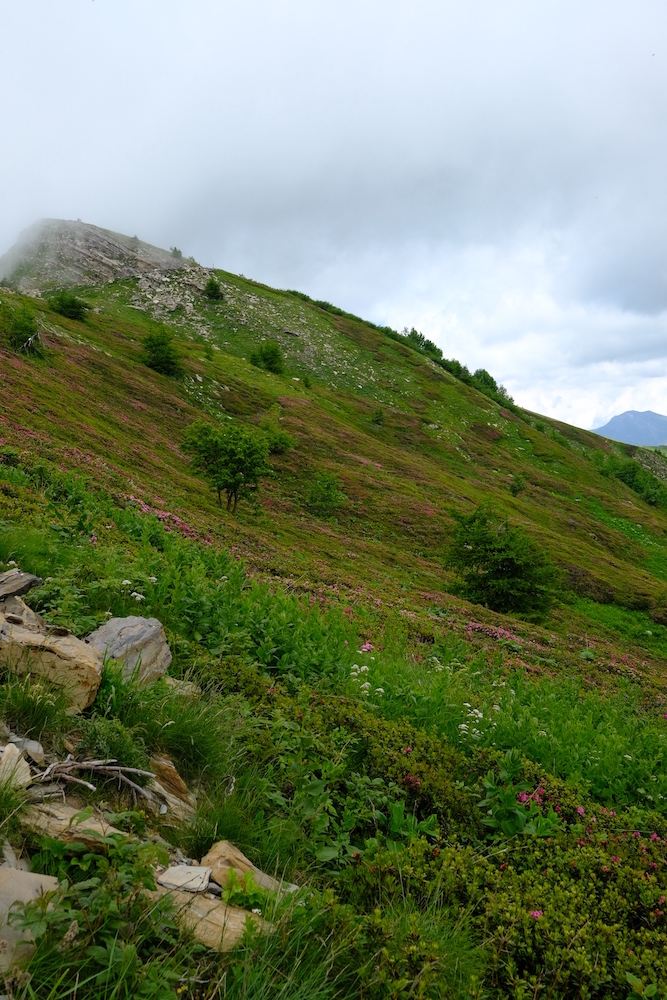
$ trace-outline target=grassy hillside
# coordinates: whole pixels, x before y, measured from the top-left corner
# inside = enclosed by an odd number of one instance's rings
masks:
[[[50,580],[29,601],[51,622],[83,636],[111,614],[137,612],[123,578],[143,592],[142,614],[156,614],[167,628],[175,658],[171,673],[194,679],[205,688],[194,712],[163,689],[148,697],[109,678],[82,724],[68,721],[55,708],[38,721],[32,693],[21,717],[7,677],[0,712],[8,723],[20,718],[54,748],[66,737],[102,754],[114,726],[114,755],[141,761],[154,751],[169,754],[200,795],[195,826],[166,833],[188,856],[201,857],[215,840],[228,835],[259,864],[285,872],[306,889],[302,908],[272,904],[280,933],[251,940],[225,961],[155,936],[141,950],[142,974],[103,994],[99,981],[78,996],[171,996],[186,983],[191,996],[371,997],[629,997],[628,973],[667,990],[663,920],[666,890],[667,725],[663,714],[667,665],[667,508],[661,491],[667,465],[659,452],[631,452],[584,431],[532,414],[457,378],[407,341],[289,291],[280,292],[225,272],[216,272],[224,298],[212,301],[202,294],[209,272],[147,277],[78,290],[91,307],[83,322],[65,319],[45,300],[0,289],[0,571],[12,560]],[[484,504],[548,552],[557,577],[557,597],[549,615],[538,623],[496,613],[458,597],[455,577],[445,564],[458,517]],[[233,517],[222,508],[181,447],[187,427],[202,415],[211,421],[282,429],[292,438],[293,447],[270,457],[273,473]],[[179,379],[158,375],[144,364],[142,342],[160,324],[174,332],[185,372]],[[25,355],[1,344],[11,316],[22,305],[36,315],[44,347],[41,356]],[[317,516],[307,498],[319,473],[336,475],[344,498],[331,516]],[[32,974],[46,992],[55,987],[51,966],[59,940],[41,940]],[[279,341],[285,358],[284,374],[270,373],[249,362],[266,338]],[[168,953],[175,981],[147,989]],[[111,786],[101,800],[115,814],[128,808]],[[71,987],[82,955],[72,957]],[[506,826],[485,826],[490,812]],[[228,797],[227,775],[235,775],[234,794]]]

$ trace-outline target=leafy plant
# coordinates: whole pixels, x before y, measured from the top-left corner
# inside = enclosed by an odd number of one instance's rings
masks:
[[[307,496],[307,504],[311,511],[318,516],[329,517],[344,504],[346,497],[340,487],[340,482],[334,474],[327,472],[321,472],[314,477],[308,489]]]
[[[520,757],[512,751],[508,751],[496,779],[493,771],[489,771],[483,780],[483,784],[486,794],[478,803],[480,810],[487,811],[481,821],[499,836],[509,838],[522,834],[526,836],[549,837],[557,833],[561,828],[560,820],[551,806],[545,817],[541,809],[541,797],[539,788],[530,795],[525,794],[530,785],[526,782],[513,783],[521,765]]]
[[[481,506],[471,515],[459,518],[448,560],[449,566],[457,571],[463,579],[462,593],[467,599],[504,613],[511,611],[534,616],[544,616],[551,606],[555,571],[547,555],[534,544],[522,529],[511,527],[506,521],[494,526]]]
[[[265,431],[268,443],[269,454],[283,454],[290,450],[294,444],[293,440],[288,433],[280,429],[273,428],[269,428]]]
[[[658,985],[655,983],[645,985],[643,981],[630,972],[626,972],[626,981],[633,989],[630,995],[630,1000],[634,1000],[639,997],[652,997],[659,998]]]
[[[51,297],[48,301],[51,308],[56,312],[70,319],[81,321],[85,320],[86,311],[90,308],[89,305],[77,297],[73,292],[65,290],[61,290]]]
[[[520,474],[514,474],[510,483],[509,489],[513,496],[515,497],[526,488],[526,482],[524,477]]]
[[[176,377],[181,374],[182,368],[178,352],[175,346],[173,336],[166,329],[162,328],[148,334],[144,339],[143,343],[144,363],[149,367],[161,374],[171,377]]]
[[[269,451],[269,443],[265,435],[255,430],[236,424],[220,427],[215,427],[199,419],[187,429],[183,448],[191,455],[194,466],[206,477],[217,492],[219,505],[222,506],[222,492],[226,493],[228,511],[235,512],[240,497],[257,488],[260,478],[272,472],[266,461]]]
[[[8,325],[7,336],[7,341],[10,347],[17,351],[38,352],[40,347],[38,330],[34,313],[26,307],[21,307],[11,314]]]

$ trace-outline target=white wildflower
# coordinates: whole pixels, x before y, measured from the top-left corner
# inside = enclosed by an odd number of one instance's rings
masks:
[[[545,730],[542,730],[538,731],[537,735],[541,737],[545,737],[547,736],[547,732]]]
[[[122,581],[121,586],[130,586],[132,585],[132,581],[127,579]]]
[[[153,576],[149,576],[149,581],[153,584],[157,583],[157,577]]]
[[[625,753],[624,758],[628,760],[632,760],[632,759],[631,755],[626,754]]]
[[[138,591],[133,591],[130,596],[134,598],[135,600],[139,602],[145,600],[145,596],[144,595],[137,592]]]
[[[370,682],[366,681],[361,686],[361,690],[369,690],[371,686]]]
[[[17,562],[14,560],[9,560],[7,563],[8,566],[12,566],[16,567],[17,566]]]
[[[492,707],[493,710],[497,712],[501,711],[501,706],[497,704],[494,704]]]
[[[369,671],[369,667],[366,665],[362,665],[361,668],[360,667],[362,673],[367,672]]]
[[[384,689],[381,687],[379,687],[375,689],[375,694],[382,695],[384,694]]]
[[[256,915],[261,916],[261,909],[257,908],[253,908],[251,912]]]

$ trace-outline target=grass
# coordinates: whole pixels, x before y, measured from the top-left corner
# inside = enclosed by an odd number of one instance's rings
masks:
[[[174,657],[172,676],[197,681],[202,694],[185,698],[164,682],[142,691],[108,666],[95,704],[73,724],[53,692],[10,676],[0,692],[0,717],[53,747],[67,730],[80,751],[142,766],[154,752],[171,757],[198,797],[196,817],[180,827],[160,827],[108,784],[89,798],[108,813],[124,813],[131,828],[159,833],[197,859],[218,839],[230,838],[258,865],[304,886],[296,903],[260,899],[277,928],[224,957],[199,949],[143,897],[150,854],[106,842],[99,861],[50,843],[28,843],[34,867],[58,871],[69,883],[47,916],[31,909],[38,943],[28,982],[9,984],[15,996],[148,996],[329,998],[586,996],[592,1000],[627,997],[627,972],[667,990],[664,923],[667,772],[665,768],[667,631],[649,616],[667,605],[666,512],[646,504],[619,479],[600,475],[600,452],[622,458],[617,446],[581,430],[503,406],[433,365],[425,356],[360,320],[219,271],[223,300],[212,302],[170,280],[171,294],[192,296],[192,310],[164,314],[156,290],[128,282],[87,290],[86,322],[71,320],[32,300],[45,345],[44,358],[23,358],[0,346],[0,468],[0,571],[14,560],[46,581],[25,599],[49,621],[84,636],[112,615],[144,614],[163,621]],[[461,601],[445,559],[457,514],[473,512],[481,500],[547,550],[566,582],[548,619],[538,625]],[[201,414],[215,421],[233,420],[289,435],[294,447],[271,454],[272,473],[234,518],[224,514],[181,450],[185,429]],[[495,839],[478,807],[488,770],[497,775],[506,749],[519,749],[513,780],[542,812],[556,810],[558,831],[550,837]],[[172,331],[184,374],[171,380],[142,364],[142,341],[162,321]],[[285,360],[283,375],[254,368],[249,360],[264,338],[278,341]],[[0,792],[0,820],[20,848],[17,807]],[[334,484],[336,505],[312,510],[312,483]],[[74,915],[87,928],[64,945]],[[2,292],[17,307],[24,299]]]

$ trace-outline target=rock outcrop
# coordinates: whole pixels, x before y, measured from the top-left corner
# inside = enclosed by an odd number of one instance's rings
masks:
[[[8,924],[8,917],[10,909],[14,903],[26,903],[47,893],[57,890],[59,886],[58,879],[52,876],[33,873],[10,866],[0,866],[0,939],[7,943],[0,951],[0,972],[5,972],[28,957],[32,949],[32,937],[28,931],[22,931]]]
[[[31,292],[57,287],[95,285],[111,281],[142,277],[155,271],[170,273],[182,270],[198,270],[198,266],[192,262],[131,237],[105,230],[83,222],[52,219],[41,219],[21,233],[16,244],[0,258],[0,276],[11,280],[17,275],[20,290]]]
[[[223,888],[227,885],[229,871],[233,870],[239,878],[248,873],[252,873],[255,885],[266,890],[276,892],[289,892],[296,891],[298,887],[292,884],[280,881],[257,868],[242,852],[229,841],[224,840],[215,844],[201,861],[201,865],[211,869],[211,878]]]
[[[124,618],[112,618],[97,630],[87,637],[86,642],[103,656],[117,660],[123,664],[123,677],[130,678],[136,675],[137,681],[142,684],[148,684],[163,677],[172,661],[172,655],[167,643],[163,626],[157,619],[137,616],[129,616]]]
[[[0,601],[13,597],[18,597],[26,593],[34,587],[41,586],[43,582],[41,578],[29,573],[25,573],[17,567],[0,574]]]
[[[25,673],[45,679],[64,690],[71,703],[72,711],[80,711],[92,704],[99,688],[103,665],[103,657],[99,651],[70,634],[59,635],[46,626],[27,623],[15,616],[0,613],[0,664],[20,673]]]

